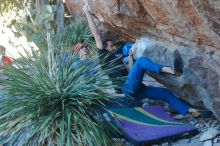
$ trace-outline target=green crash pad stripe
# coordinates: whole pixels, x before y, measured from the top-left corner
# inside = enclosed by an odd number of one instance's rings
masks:
[[[172,122],[166,121],[155,116],[150,113],[145,111],[144,109],[143,111],[143,108],[138,107],[134,109],[138,111],[139,111],[139,112],[144,114],[145,115],[150,117],[161,122],[163,122],[171,124],[181,124],[177,122]]]
[[[153,115],[148,112],[145,111],[141,108],[129,108],[125,109],[122,110],[120,109],[115,109],[111,110],[112,117],[113,116],[114,116],[119,119],[121,119],[134,123],[143,125],[152,126],[179,126],[186,125],[183,123],[173,122],[169,122],[159,118]]]

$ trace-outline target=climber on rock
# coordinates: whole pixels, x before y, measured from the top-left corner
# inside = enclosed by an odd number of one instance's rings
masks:
[[[176,110],[181,114],[184,115],[188,113],[192,113],[195,116],[199,116],[200,114],[196,109],[192,108],[191,108],[186,104],[177,98],[172,92],[165,88],[149,86],[147,86],[142,83],[144,76],[145,73],[158,74],[160,75],[166,73],[171,74],[176,76],[180,76],[182,73],[182,59],[179,53],[177,52],[174,53],[174,58],[173,65],[172,67],[164,66],[165,65],[155,63],[145,57],[143,57],[141,52],[138,56],[136,53],[136,61],[134,57],[134,52],[146,47],[147,44],[144,39],[141,40],[136,42],[136,43],[132,48],[130,52],[129,59],[130,64],[131,68],[129,73],[127,79],[122,87],[122,91],[125,95],[133,97],[137,100],[141,100],[145,98],[151,99],[154,100],[161,100],[169,103],[170,106]],[[142,48],[137,48],[140,47]]]
[[[141,106],[141,104],[139,104],[142,99],[147,98],[155,100],[162,100],[169,103],[171,107],[172,107],[176,110],[181,114],[184,115],[188,113],[190,113],[196,117],[202,114],[196,110],[197,109],[192,108],[183,102],[175,96],[172,92],[165,88],[146,86],[142,83],[144,75],[146,72],[156,74],[160,74],[158,75],[165,73],[171,74],[176,76],[180,76],[182,73],[183,65],[182,67],[181,57],[178,52],[176,53],[175,54],[174,58],[173,67],[163,66],[165,65],[155,63],[145,57],[141,57],[141,56],[135,60],[134,59],[132,50],[135,50],[138,45],[136,43],[133,48],[132,48],[130,52],[129,59],[130,64],[132,64],[127,78],[124,84],[122,85],[121,89],[123,94],[127,97],[133,97],[134,99],[134,106]],[[83,9],[86,15],[89,26],[94,37],[96,42],[97,48],[99,48],[100,52],[113,52],[117,49],[116,48],[112,40],[104,39],[102,40],[101,38],[90,14],[90,9],[89,5],[85,2],[87,0],[84,0],[85,5],[84,5]],[[100,61],[102,62],[102,56]],[[112,60],[108,60],[106,61],[110,61]]]
[[[98,49],[99,58],[101,65],[101,67],[105,70],[106,70],[110,68],[115,68],[114,72],[107,72],[107,74],[110,78],[112,80],[113,84],[122,84],[123,82],[121,79],[122,77],[127,76],[128,72],[126,67],[123,62],[123,58],[121,58],[117,57],[116,51],[117,51],[116,47],[114,43],[111,39],[103,37],[101,39],[101,36],[99,34],[92,17],[90,13],[90,7],[87,5],[85,5],[83,9],[86,15],[87,20],[92,33],[95,39],[96,44]],[[116,91],[121,92],[121,89],[116,88]]]

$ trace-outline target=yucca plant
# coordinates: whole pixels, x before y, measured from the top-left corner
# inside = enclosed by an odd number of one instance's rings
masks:
[[[5,94],[1,104],[0,113],[0,135],[5,140],[0,142],[1,144],[5,143],[14,144],[19,143],[19,145],[66,145],[70,146],[74,145],[107,145],[111,142],[111,138],[107,129],[104,128],[103,122],[101,119],[98,123],[91,119],[94,115],[102,117],[98,109],[104,108],[104,102],[114,97],[101,91],[112,88],[108,80],[100,78],[104,75],[103,71],[99,70],[99,66],[92,66],[92,68],[99,71],[94,73],[90,76],[81,74],[90,67],[86,65],[80,65],[76,68],[72,68],[72,63],[77,60],[75,58],[66,64],[62,64],[62,57],[56,58],[57,67],[54,74],[51,76],[48,71],[49,71],[47,55],[39,53],[33,52],[33,54],[28,54],[28,58],[21,58],[24,60],[20,63],[14,63],[18,67],[8,66],[4,73],[9,79],[3,82],[8,86],[3,89]]]
[[[107,125],[102,118],[101,110],[105,108],[105,102],[114,99],[114,95],[102,91],[113,88],[113,86],[108,79],[102,77],[106,74],[100,68],[98,64],[91,66],[90,62],[73,67],[73,63],[77,61],[77,55],[69,53],[67,61],[64,57],[66,52],[61,49],[53,54],[53,67],[51,68],[48,58],[48,52],[44,50],[34,51],[30,52],[26,51],[25,55],[21,55],[20,61],[14,60],[14,66],[7,66],[4,75],[9,79],[2,81],[6,86],[4,89],[4,95],[0,103],[0,145],[6,143],[10,145],[38,146],[43,145],[48,145],[52,146],[59,145],[64,146],[83,145],[95,146],[108,145],[112,145],[111,130],[106,128]],[[52,69],[53,73],[49,74]],[[86,70],[89,74],[85,73]]]

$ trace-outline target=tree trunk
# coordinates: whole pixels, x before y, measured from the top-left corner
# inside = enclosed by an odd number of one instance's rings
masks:
[[[65,9],[64,11],[64,5],[62,0],[57,0],[57,11],[56,16],[57,30],[57,34],[59,34],[59,33],[64,27],[64,13]]]

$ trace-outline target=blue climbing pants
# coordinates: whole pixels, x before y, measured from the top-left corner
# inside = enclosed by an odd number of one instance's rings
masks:
[[[155,100],[162,100],[169,103],[171,107],[178,111],[180,114],[184,115],[188,112],[189,106],[187,105],[176,97],[172,92],[165,88],[146,86],[142,83],[144,75],[146,71],[152,73],[160,74],[162,69],[163,65],[155,63],[148,59],[144,57],[140,57],[135,63],[129,73],[127,79],[122,87],[122,91],[124,95],[132,97],[136,100],[141,101],[141,99],[147,98]]]

